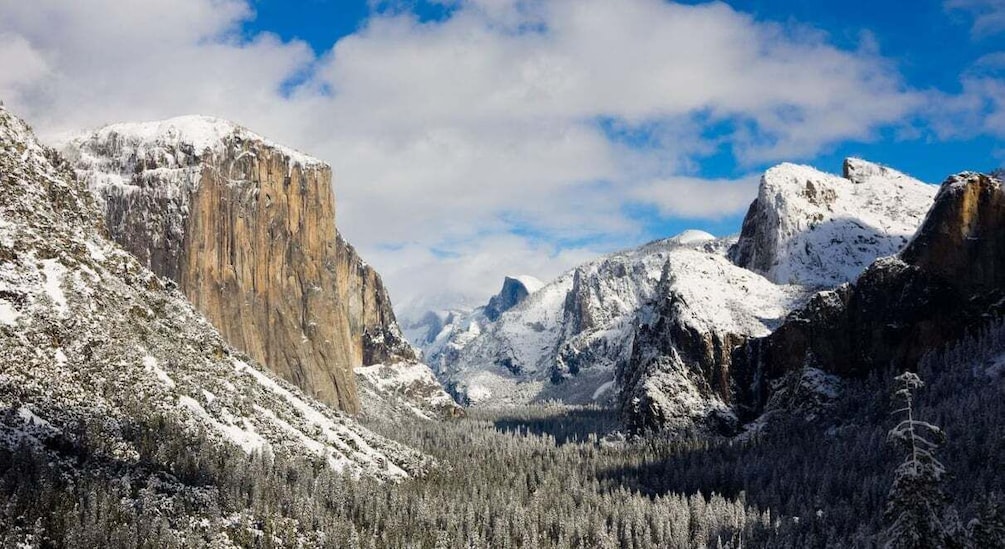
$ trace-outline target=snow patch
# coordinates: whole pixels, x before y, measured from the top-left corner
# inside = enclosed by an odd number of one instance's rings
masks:
[[[0,299],[0,324],[10,325],[14,325],[22,315],[12,304],[4,300]]]
[[[65,316],[68,312],[67,300],[62,288],[62,283],[66,270],[64,266],[56,259],[42,260],[42,270],[45,280],[43,287],[46,294],[55,306],[57,313],[61,316]]]
[[[146,371],[154,374],[163,384],[169,388],[175,388],[176,384],[172,378],[167,373],[167,372],[160,368],[157,360],[154,356],[147,355],[142,360]]]
[[[688,245],[701,243],[715,240],[716,236],[704,231],[690,229],[692,230],[686,230],[671,238],[671,240],[683,245]]]
[[[257,450],[262,450],[269,447],[268,442],[254,430],[253,426],[246,418],[242,418],[243,428],[236,425],[223,423],[209,414],[199,402],[188,396],[179,396],[179,404],[193,412],[198,417],[209,424],[221,435],[226,439],[242,448],[246,453],[250,454]]]

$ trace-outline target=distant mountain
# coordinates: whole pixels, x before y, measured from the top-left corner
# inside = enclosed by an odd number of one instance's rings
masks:
[[[173,465],[156,461],[171,448],[186,448],[186,460],[214,460],[207,448],[220,447],[312,460],[338,470],[386,479],[400,479],[424,467],[423,456],[374,434],[261,367],[255,360],[231,347],[170,282],[158,277],[107,237],[102,214],[84,185],[57,153],[40,145],[24,123],[0,107],[0,348],[4,365],[0,379],[0,452],[19,452],[21,462],[34,452],[49,456],[38,466],[62,471],[70,478],[80,470],[146,486],[160,483],[163,491],[193,497],[187,486],[168,473]],[[172,505],[166,495],[158,502],[144,500],[143,505]]]
[[[159,275],[171,278],[229,342],[314,396],[349,412],[360,411],[354,368],[371,365],[417,365],[415,352],[401,333],[381,278],[337,232],[330,166],[321,161],[278,144],[233,123],[209,117],[189,116],[157,122],[116,124],[70,139],[63,149],[101,207],[111,236]]]
[[[427,326],[454,326],[448,352],[440,352],[439,376],[460,399],[471,405],[508,405],[554,399],[569,403],[616,403],[631,429],[646,429],[699,424],[717,430],[734,431],[741,420],[733,409],[736,391],[731,372],[732,350],[750,338],[766,336],[820,287],[830,287],[855,279],[875,258],[896,253],[907,243],[930,206],[936,189],[894,170],[857,159],[847,159],[842,178],[804,166],[783,164],[766,171],[739,238],[718,238],[696,230],[584,264],[548,284],[494,320],[486,318],[456,327],[456,314],[427,319]]]
[[[544,285],[540,280],[528,275],[505,276],[503,285],[499,293],[491,297],[486,305],[468,309],[429,311],[417,319],[406,324],[404,329],[407,339],[421,351],[423,359],[442,379],[445,375],[447,367],[455,361],[460,350],[481,334],[482,330],[499,318],[501,314],[511,309],[525,300]]]

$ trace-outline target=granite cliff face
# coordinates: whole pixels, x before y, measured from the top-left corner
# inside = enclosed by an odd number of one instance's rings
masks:
[[[347,308],[350,332],[353,349],[353,364],[366,366],[401,361],[415,361],[417,357],[414,349],[405,339],[397,323],[389,295],[384,286],[380,275],[359,256],[355,249],[338,234],[336,247],[337,257],[337,277],[340,281],[340,300]]]
[[[494,322],[505,312],[511,309],[526,299],[530,294],[539,289],[543,284],[532,277],[516,277],[506,276],[504,280],[503,286],[499,293],[491,298],[484,309],[484,313],[489,321]]]
[[[303,393],[228,344],[173,284],[146,269],[135,257],[107,238],[100,209],[64,159],[41,145],[23,122],[0,108],[0,353],[3,357],[0,386],[0,445],[6,452],[29,447],[43,453],[46,464],[75,479],[82,472],[138,488],[124,490],[124,505],[153,505],[176,526],[183,525],[191,511],[191,485],[177,479],[175,465],[166,461],[169,448],[183,448],[193,462],[220,459],[212,449],[225,446],[250,454],[259,451],[281,456],[318,460],[337,470],[391,480],[421,472],[426,459],[361,427],[356,421]],[[144,498],[139,487],[165,481],[162,497]],[[147,428],[154,429],[148,437],[137,436]]]
[[[898,256],[879,259],[854,283],[815,295],[806,306],[791,314],[783,325],[769,336],[752,340],[735,351],[733,359],[743,416],[752,417],[761,411],[771,396],[772,381],[809,367],[840,376],[860,376],[884,368],[913,369],[924,354],[964,335],[969,330],[1001,315],[1005,293],[1005,193],[999,180],[983,174],[965,173],[949,178],[939,190],[934,205],[913,240]]]
[[[354,414],[360,409],[352,369],[368,361],[415,357],[399,333],[380,278],[340,237],[335,226],[335,200],[331,184],[331,169],[320,161],[278,145],[232,123],[205,117],[185,117],[157,123],[113,125],[71,141],[64,149],[103,208],[110,235],[156,273],[172,279],[229,342],[317,398]]]

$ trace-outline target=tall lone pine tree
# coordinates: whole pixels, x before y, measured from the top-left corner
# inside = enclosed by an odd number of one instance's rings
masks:
[[[945,435],[939,427],[915,418],[915,412],[913,404],[914,392],[925,385],[919,376],[909,371],[896,377],[894,397],[904,402],[902,407],[894,411],[895,415],[904,414],[904,418],[889,432],[888,439],[904,448],[908,452],[905,461],[897,468],[884,516],[889,525],[883,534],[884,547],[890,549],[911,549],[957,547],[959,528],[953,526],[959,522],[948,503],[948,499],[942,488],[947,470],[934,454],[935,450],[945,442]]]

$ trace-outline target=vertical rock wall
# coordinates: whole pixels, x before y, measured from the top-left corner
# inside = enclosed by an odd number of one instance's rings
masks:
[[[243,142],[207,159],[200,183],[193,196],[185,228],[185,241],[176,280],[194,305],[207,316],[229,342],[311,394],[352,414],[359,408],[352,368],[357,363],[348,315],[339,291],[348,283],[338,276],[338,254],[330,167],[318,164],[307,166],[291,163],[290,158],[258,142]]]
[[[360,408],[353,369],[357,366],[415,359],[414,351],[400,334],[388,296],[380,278],[339,235],[335,223],[335,202],[329,165],[273,143],[229,122],[205,117],[184,117],[161,122],[110,126],[71,141],[64,150],[103,208],[111,236],[159,275],[175,280],[189,299],[233,345],[322,401],[354,414]]]

